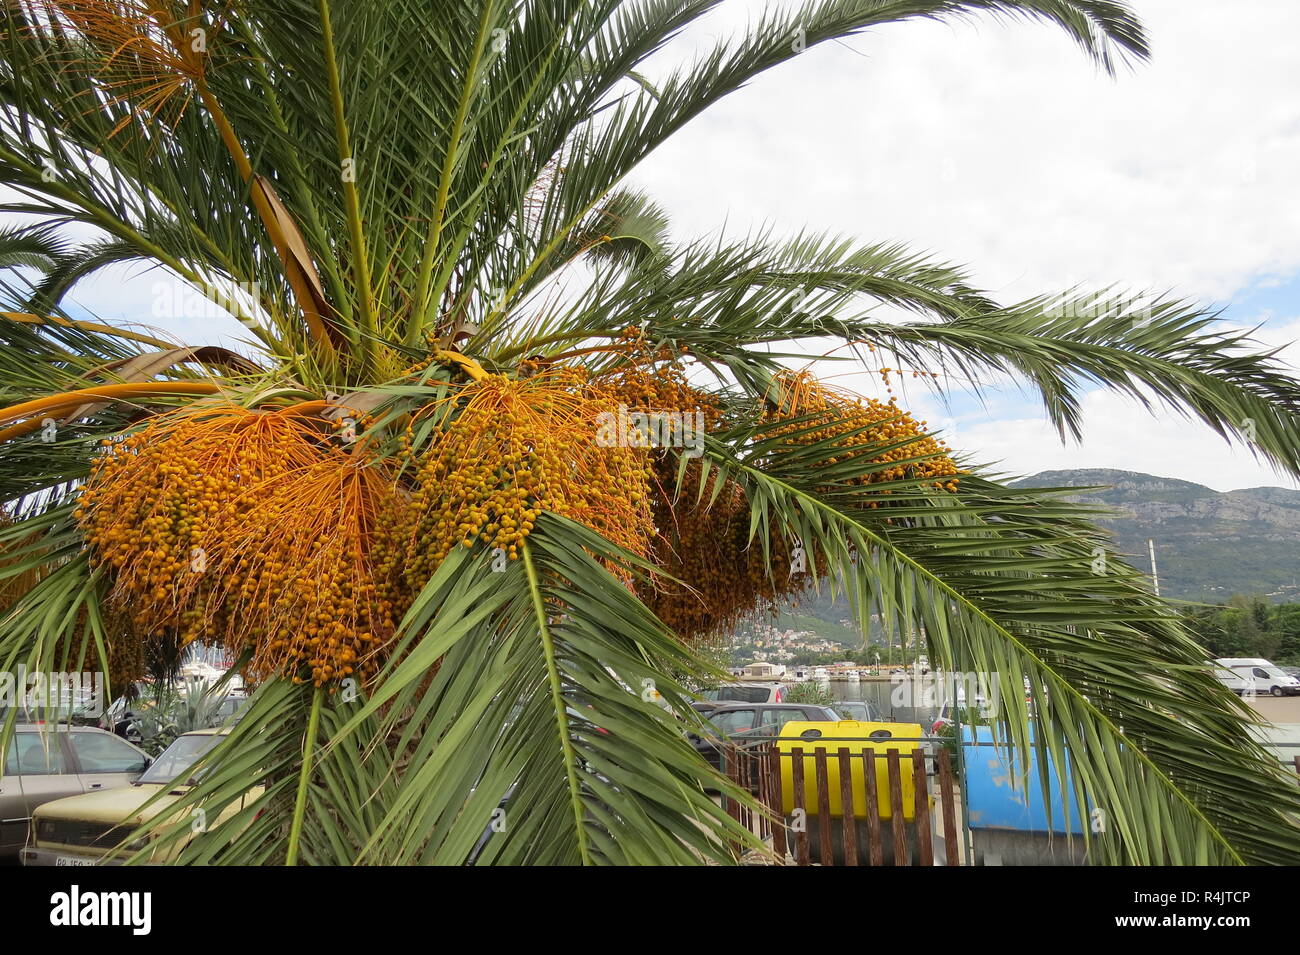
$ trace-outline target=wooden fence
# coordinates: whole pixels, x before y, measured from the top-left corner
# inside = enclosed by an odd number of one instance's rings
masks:
[[[800,747],[801,740],[787,740],[787,747],[769,738],[746,746],[728,745],[722,755],[727,776],[758,799],[757,810],[739,800],[727,800],[728,813],[770,843],[777,861],[805,865],[956,865],[962,862],[959,796],[950,752],[941,746],[933,756],[920,748],[876,750],[859,745],[834,749]]]

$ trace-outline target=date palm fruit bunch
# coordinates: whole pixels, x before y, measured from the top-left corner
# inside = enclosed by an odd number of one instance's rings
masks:
[[[415,488],[396,523],[406,582],[416,591],[453,548],[483,542],[499,556],[514,561],[541,511],[548,511],[583,523],[631,552],[645,554],[650,526],[648,455],[644,449],[630,446],[602,446],[597,440],[601,416],[618,412],[606,392],[590,387],[581,368],[558,367],[517,378],[485,373],[428,410],[434,421],[426,449],[419,457]]]
[[[108,569],[114,582],[110,604],[123,608],[141,633],[173,629],[184,644],[197,639],[226,646],[234,654],[253,648],[249,672],[256,680],[274,671],[297,678],[304,663],[316,683],[373,670],[374,649],[392,629],[393,596],[375,580],[367,559],[390,482],[322,433],[322,428],[294,414],[255,411],[232,405],[216,405],[156,417],[120,442],[107,442],[94,464],[76,512],[95,564]]]
[[[713,471],[711,478],[704,479],[698,461],[687,463],[681,494],[674,497],[660,489],[653,498],[657,531],[653,558],[660,573],[638,586],[638,596],[681,638],[697,641],[724,633],[741,618],[763,612],[781,598],[802,592],[812,580],[792,558],[798,545],[771,531],[766,542],[757,533],[751,536],[750,509],[741,485]]]
[[[363,682],[373,676],[409,597],[382,567],[386,528],[380,517],[390,505],[393,487],[389,476],[376,464],[337,450],[307,467],[271,484],[246,530],[232,536],[235,545],[222,567],[237,564],[243,571],[229,576],[231,591],[227,601],[233,619],[254,621],[252,627],[231,628],[225,642],[233,651],[251,643],[256,651],[248,667],[255,678],[274,672],[305,680],[301,673],[305,666],[315,686],[355,676]]]
[[[740,485],[716,473],[707,479],[698,462],[689,461],[679,484],[677,456],[660,451],[654,455],[655,562],[663,573],[638,587],[641,597],[674,631],[687,638],[715,637],[740,619],[800,593],[810,584],[806,561],[797,561],[796,548],[803,546],[770,529],[765,542],[751,525],[750,506]],[[954,491],[959,472],[945,445],[926,434],[922,423],[890,402],[837,394],[805,372],[776,373],[761,419],[773,435],[786,436],[788,445],[808,446],[830,440],[835,446],[861,448],[848,456],[870,454],[869,462],[883,466],[849,482],[861,485],[881,483],[906,477],[932,478],[936,489]],[[723,417],[717,398],[691,387],[675,364],[662,364],[648,371],[637,364],[619,374],[615,390],[632,410],[701,409],[705,431],[717,429]],[[824,461],[829,466],[841,461],[834,454]]]
[[[160,415],[120,440],[102,442],[102,453],[95,459],[75,513],[91,551],[93,563],[109,570],[114,582],[113,601],[129,609],[135,622],[142,627],[175,627],[188,642],[204,633],[225,610],[213,597],[219,575],[209,572],[225,540],[223,530],[246,525],[270,482],[294,468],[307,465],[317,453],[301,426],[293,417],[258,413],[233,405],[214,405],[176,414]]]
[[[631,362],[600,378],[600,387],[607,388],[629,415],[667,415],[687,422],[683,436],[692,447],[652,447],[651,499],[655,531],[651,546],[653,562],[660,572],[637,584],[638,596],[678,635],[691,641],[716,636],[745,615],[761,611],[779,598],[800,591],[810,582],[806,574],[791,571],[791,546],[774,533],[766,543],[751,534],[748,502],[739,483],[714,471],[703,489],[704,471],[695,455],[705,435],[724,425],[725,414],[718,396],[690,385],[676,356],[646,347],[635,329],[627,329],[622,337],[632,343],[636,356]],[[687,454],[686,468],[682,472],[680,454]]]
[[[865,457],[865,462],[880,466],[865,474],[846,480],[849,485],[867,486],[908,478],[928,478],[937,490],[957,491],[960,470],[951,457],[949,447],[925,432],[925,421],[919,421],[898,406],[893,398],[886,402],[836,392],[806,372],[778,372],[766,404],[765,421],[779,425],[769,433],[788,436],[789,444],[807,446],[829,441],[832,447],[847,449],[844,455],[830,454],[823,462],[828,466]]]

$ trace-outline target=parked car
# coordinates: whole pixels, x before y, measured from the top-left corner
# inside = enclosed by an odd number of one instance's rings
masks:
[[[777,736],[782,726],[793,720],[828,722],[839,721],[840,715],[830,707],[811,704],[773,703],[735,703],[716,707],[705,715],[714,732],[702,736],[692,735],[691,740],[697,750],[716,768],[721,768],[721,740],[729,740],[739,742],[764,736]]]
[[[784,697],[783,686],[778,683],[730,683],[706,690],[700,693],[701,700],[708,702],[775,703],[781,703]]]
[[[134,829],[163,813],[198,781],[192,769],[196,761],[217,743],[229,729],[205,729],[180,735],[137,779],[126,785],[45,802],[33,812],[29,843],[20,855],[25,866],[84,866],[118,863],[116,847]],[[239,811],[245,803],[262,795],[259,786],[226,807],[209,823],[207,832]],[[169,843],[153,862],[165,861],[183,847],[192,836]],[[166,794],[142,811],[144,804],[166,789]],[[139,845],[126,846],[126,853],[140,849]]]
[[[146,698],[131,700],[119,697],[108,708],[102,723],[103,727],[110,730],[120,737],[136,744],[140,743],[139,720],[155,706],[153,700]]]
[[[844,719],[865,722],[884,722],[885,718],[878,708],[874,703],[863,701],[835,701],[834,710]]]
[[[1253,681],[1253,692],[1257,694],[1268,693],[1276,697],[1300,694],[1300,679],[1286,673],[1270,661],[1263,658],[1218,658],[1213,662],[1238,674],[1249,683]]]
[[[241,712],[249,702],[250,698],[243,693],[226,695],[217,708],[217,718],[221,726],[237,723],[241,716]]]
[[[67,797],[120,788],[132,782],[150,766],[150,757],[141,749],[103,729],[59,724],[17,724],[4,756],[3,774],[0,778],[0,857],[15,858],[28,840],[29,822],[35,811],[44,804]]]

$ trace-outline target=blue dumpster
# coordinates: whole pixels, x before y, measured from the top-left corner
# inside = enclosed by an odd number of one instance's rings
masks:
[[[1035,753],[1029,755],[1028,775],[1021,779],[1021,754],[994,746],[991,726],[962,727],[967,811],[976,864],[1057,865],[1076,865],[1084,863],[1083,822],[1073,792],[1063,793],[1052,758],[1048,753],[1049,797],[1052,810],[1050,824]]]

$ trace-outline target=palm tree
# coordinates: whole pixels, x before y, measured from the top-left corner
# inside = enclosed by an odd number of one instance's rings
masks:
[[[710,674],[697,647],[735,622],[814,586],[843,587],[863,621],[875,613],[898,633],[923,633],[934,667],[994,674],[1008,687],[997,723],[1002,743],[1073,768],[1067,783],[1105,824],[1089,835],[1098,858],[1130,863],[1293,862],[1300,850],[1297,787],[1247,735],[1246,710],[1214,679],[1178,617],[1060,492],[1013,489],[965,464],[898,406],[838,393],[781,357],[839,348],[890,379],[900,367],[944,385],[1010,374],[1034,387],[1063,437],[1080,434],[1079,387],[1095,383],[1200,420],[1291,474],[1300,473],[1300,389],[1274,360],[1193,304],[1162,298],[1099,312],[1084,293],[1000,304],[958,268],[892,246],[821,237],[675,240],[654,201],[621,185],[644,156],[719,99],[804,50],[896,20],[984,15],[1040,21],[1063,28],[1105,71],[1148,55],[1143,29],[1125,4],[1098,0],[824,0],[770,13],[689,64],[657,72],[645,62],[713,6],[712,0],[392,0],[366,4],[311,0],[6,0],[0,71],[0,165],[7,211],[28,217],[4,239],[17,256],[0,336],[0,494],[7,505],[5,576],[38,573],[0,623],[0,662],[39,667],[70,634],[92,653],[153,634],[228,646],[259,689],[189,800],[213,813],[234,804],[237,839],[194,839],[183,861],[354,863],[681,863],[728,859],[749,840],[704,792],[718,782],[683,740],[685,686]],[[248,330],[247,348],[189,347],[67,313],[62,296],[101,267],[134,260],[225,304]]]

